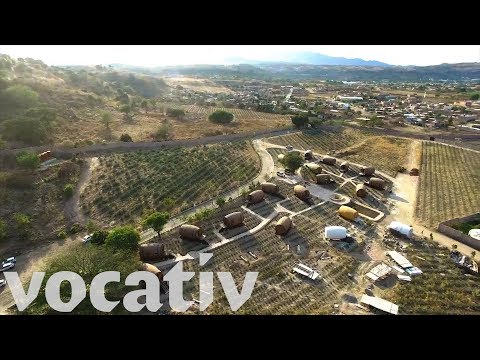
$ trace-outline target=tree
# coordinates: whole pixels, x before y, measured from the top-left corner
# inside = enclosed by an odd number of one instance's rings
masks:
[[[63,193],[64,195],[67,199],[73,196],[74,192],[74,186],[71,184],[66,184],[63,189]]]
[[[16,158],[17,164],[22,167],[28,169],[32,170],[38,167],[40,163],[40,159],[36,153],[27,151],[23,151],[17,155]]]
[[[138,248],[138,244],[140,240],[140,234],[133,227],[129,226],[125,226],[123,227],[118,227],[112,230],[108,235],[105,241],[105,245],[115,248],[119,249],[134,250]]]
[[[299,152],[294,151],[286,154],[285,155],[281,161],[281,162],[285,167],[293,172],[294,172],[299,168],[301,167],[304,162],[304,159]]]
[[[452,250],[455,250],[453,251],[457,250],[457,245],[456,244],[452,244]],[[432,234],[429,235],[432,237]]]
[[[232,122],[235,116],[231,113],[223,110],[217,110],[210,114],[208,118],[211,122],[219,124],[227,124]]]
[[[4,240],[6,238],[7,234],[7,228],[6,223],[2,220],[0,218],[0,242]]]
[[[104,244],[109,234],[109,232],[105,230],[97,230],[92,233],[91,243],[98,245],[100,245]]]
[[[2,95],[5,105],[14,112],[18,112],[27,109],[31,108],[37,105],[39,101],[39,97],[38,93],[33,90],[28,86],[24,85],[12,85],[5,90]]]
[[[309,120],[307,115],[295,115],[291,117],[291,119],[292,123],[297,127],[303,127],[307,125],[309,121]]]
[[[167,108],[166,112],[167,116],[178,118],[181,118],[185,116],[185,114],[184,110],[181,109]]]
[[[472,261],[474,259],[476,255],[476,251],[472,251],[471,253]]]
[[[217,201],[215,201],[217,206],[221,208],[225,205],[226,201],[223,197],[220,197],[215,200]]]
[[[120,136],[120,141],[125,142],[133,142],[133,140],[129,134],[125,133]]]
[[[148,114],[149,107],[149,103],[147,99],[144,99],[143,101],[142,99],[141,106],[144,110],[146,114],[147,112]]]
[[[470,96],[470,100],[476,101],[480,99],[480,95],[479,93],[475,93]]]
[[[92,304],[90,300],[90,285],[94,277],[105,271],[119,271],[121,279],[125,279],[130,274],[139,269],[139,264],[136,256],[132,251],[126,250],[120,250],[105,246],[86,246],[77,243],[66,249],[61,249],[56,251],[46,258],[41,270],[45,272],[45,279],[42,283],[39,294],[30,306],[22,313],[39,315],[46,314],[57,314],[48,304],[45,294],[45,287],[48,280],[52,275],[61,271],[70,271],[79,274],[87,285],[86,287],[87,291],[86,296],[75,308],[72,313],[76,314],[95,315],[106,314],[97,310]],[[115,313],[129,314],[122,305],[122,299],[127,293],[135,289],[130,286],[125,286],[124,281],[107,283],[104,289],[105,296],[110,301],[117,301],[120,303],[111,311]],[[65,282],[60,285],[60,297],[63,302],[68,302],[71,297],[71,287]]]
[[[172,137],[171,132],[171,128],[168,123],[163,123],[159,128],[153,135],[154,139],[157,141],[161,141],[168,140]]]
[[[108,131],[110,128],[109,126],[112,120],[112,116],[111,113],[107,112],[103,112],[102,115],[101,121],[105,126]]]
[[[160,234],[163,229],[163,228],[168,221],[170,217],[169,213],[165,212],[154,212],[149,215],[143,220],[143,226],[146,227],[150,227],[154,229],[157,233],[159,238],[160,238]]]

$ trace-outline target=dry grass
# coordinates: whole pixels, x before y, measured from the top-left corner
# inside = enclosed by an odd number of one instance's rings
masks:
[[[375,167],[389,175],[394,177],[400,167],[406,167],[408,162],[408,156],[410,140],[388,137],[371,137],[364,141],[360,144],[352,147],[342,152],[336,154],[336,156],[361,164]]]
[[[165,78],[165,82],[170,86],[174,87],[180,84],[184,88],[195,91],[199,92],[212,93],[226,93],[228,94],[233,92],[229,89],[210,80],[206,79],[201,79],[185,77],[177,77],[175,78]]]

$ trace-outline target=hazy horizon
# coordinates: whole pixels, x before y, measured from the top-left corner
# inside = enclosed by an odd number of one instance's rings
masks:
[[[32,58],[41,60],[48,65],[95,65],[120,64],[146,67],[176,65],[211,64],[231,64],[233,58],[240,58],[248,60],[269,61],[286,61],[290,55],[296,52],[313,52],[334,57],[357,58],[379,61],[392,65],[411,65],[424,66],[448,63],[480,62],[480,45],[0,45],[0,54],[6,54],[15,58]]]

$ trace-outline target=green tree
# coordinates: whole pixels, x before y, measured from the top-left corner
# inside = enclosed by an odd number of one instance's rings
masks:
[[[185,114],[184,110],[181,109],[167,108],[166,112],[167,116],[178,118],[181,118],[185,116]]]
[[[220,197],[215,200],[216,204],[219,208],[221,208],[225,205],[226,201],[225,198],[221,197]]]
[[[63,189],[63,193],[66,198],[69,198],[73,196],[74,192],[74,186],[71,184],[66,184]]]
[[[39,103],[39,96],[37,92],[36,92],[28,86],[24,85],[12,85],[5,90],[2,95],[5,105],[12,111],[17,112],[34,107]]]
[[[23,234],[27,233],[31,225],[31,219],[28,215],[20,213],[16,213],[14,214],[14,218],[17,228],[17,230]]]
[[[143,99],[141,103],[141,105],[142,109],[146,112],[144,113],[148,113],[149,107],[149,101],[147,99]]]
[[[45,272],[45,279],[42,283],[38,297],[34,301],[22,314],[34,314],[38,315],[47,314],[54,314],[58,313],[49,306],[45,296],[45,286],[49,278],[54,274],[61,271],[70,271],[81,275],[86,284],[87,292],[85,299],[73,310],[72,314],[80,314],[103,315],[91,304],[89,291],[91,282],[95,276],[107,270],[120,272],[120,282],[113,282],[106,284],[104,291],[107,299],[111,301],[118,301],[119,303],[112,311],[112,313],[123,314],[128,314],[122,304],[123,297],[129,292],[136,289],[135,287],[125,286],[124,281],[127,276],[133,272],[139,269],[139,263],[136,256],[132,251],[115,249],[110,247],[102,246],[85,246],[82,244],[76,244],[66,249],[62,249],[52,254],[46,259],[43,267],[41,270]],[[63,302],[68,302],[71,297],[71,287],[67,282],[63,282],[60,287],[60,297]]]
[[[480,99],[480,95],[479,93],[475,93],[470,96],[470,100],[471,100],[475,101]]]
[[[123,227],[118,227],[112,230],[106,238],[105,243],[108,246],[119,249],[134,250],[138,248],[138,244],[140,240],[140,234],[131,226],[125,226]]]
[[[306,115],[295,115],[291,117],[291,119],[292,123],[297,127],[302,127],[306,126],[309,122],[308,116]]]
[[[32,170],[38,167],[40,163],[40,160],[37,154],[33,152],[25,151],[20,152],[16,157],[17,164],[22,167],[28,169]]]
[[[209,115],[208,119],[212,122],[218,124],[227,124],[232,122],[235,116],[231,113],[223,110],[217,110],[215,111]]]
[[[0,242],[4,240],[6,240],[5,239],[7,235],[7,227],[6,223],[2,220],[0,218]]]
[[[104,244],[109,234],[109,232],[105,230],[97,230],[92,233],[91,243],[95,244],[100,245]]]
[[[112,116],[111,113],[107,112],[103,112],[102,115],[101,121],[105,126],[108,131],[110,128],[110,124],[112,120]]]
[[[167,123],[163,123],[159,128],[153,135],[154,139],[157,141],[161,141],[168,140],[172,138],[171,131],[171,126]]]
[[[304,159],[300,153],[295,151],[293,151],[284,155],[283,159],[280,161],[285,167],[293,172],[294,172],[299,168],[301,167],[304,162]]]
[[[163,229],[163,228],[168,221],[170,217],[169,213],[165,212],[154,212],[149,215],[143,220],[143,226],[147,228],[149,227],[154,229],[153,230],[157,232],[159,238],[160,238],[160,234]]]
[[[133,140],[129,134],[125,133],[120,136],[120,141],[125,142],[133,142]]]

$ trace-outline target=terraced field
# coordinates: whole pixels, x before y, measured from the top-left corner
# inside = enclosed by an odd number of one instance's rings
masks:
[[[422,153],[416,214],[420,221],[426,226],[435,227],[441,222],[446,220],[471,214],[480,211],[480,154],[472,151],[425,141],[422,145]]]
[[[131,152],[120,154],[107,155],[99,158],[99,166],[94,169],[91,180],[82,195],[81,200],[83,209],[88,216],[107,223],[114,219],[118,222],[130,222],[141,216],[145,210],[156,209],[174,214],[201,202],[212,199],[224,192],[235,189],[252,179],[258,174],[261,165],[258,156],[249,142],[238,142],[234,143],[188,148],[171,148],[160,150]]]

